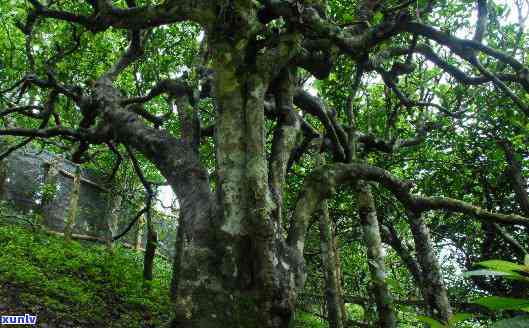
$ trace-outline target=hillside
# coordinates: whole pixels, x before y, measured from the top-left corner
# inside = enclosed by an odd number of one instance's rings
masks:
[[[4,203],[0,203],[0,315],[37,315],[37,327],[46,328],[67,328],[110,327],[115,328],[136,327],[165,327],[170,323],[171,305],[168,294],[171,277],[171,263],[160,257],[155,258],[154,279],[148,291],[143,285],[142,272],[143,254],[121,246],[115,247],[111,252],[103,245],[85,241],[72,241],[68,243],[60,236],[49,234],[40,228],[38,215],[21,214]],[[295,328],[320,328],[325,327],[320,319],[309,314],[299,311],[296,316]]]
[[[1,211],[0,224],[0,315],[11,315],[36,314],[38,327],[160,327],[170,320],[170,304],[167,293],[171,275],[170,264],[161,258],[155,260],[154,280],[148,292],[142,284],[142,254],[119,246],[111,252],[102,245],[86,242],[73,241],[67,244],[62,237],[50,235],[42,231],[26,216],[17,216],[24,225],[11,223],[7,224],[5,218],[10,217],[12,222],[15,216],[5,216],[5,211]]]

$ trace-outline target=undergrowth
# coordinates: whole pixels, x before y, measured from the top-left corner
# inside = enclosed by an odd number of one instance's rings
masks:
[[[26,313],[38,316],[37,326],[47,328],[89,328],[96,327],[129,328],[166,327],[170,320],[173,309],[168,295],[171,276],[171,264],[163,258],[156,257],[154,269],[154,280],[148,286],[144,285],[142,275],[143,267],[143,254],[118,245],[111,252],[103,245],[91,242],[65,241],[63,237],[48,234],[41,228],[39,216],[34,214],[22,214],[0,201],[0,315],[22,315]],[[325,326],[320,319],[303,311],[299,311],[292,326],[296,328],[321,328]]]
[[[142,254],[119,246],[110,251],[105,246],[74,241],[67,243],[62,237],[50,235],[40,230],[12,224],[0,224],[0,315],[13,315],[28,313],[37,314],[40,325],[52,327],[160,327],[170,320],[171,308],[168,293],[171,274],[171,264],[159,257],[155,261],[154,279],[147,290],[142,278]]]

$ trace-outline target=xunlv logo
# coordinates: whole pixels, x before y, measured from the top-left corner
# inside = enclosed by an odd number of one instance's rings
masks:
[[[0,319],[0,323],[3,325],[13,325],[24,324],[35,325],[37,320],[37,316],[29,315],[30,314],[26,314],[22,316],[1,316]]]

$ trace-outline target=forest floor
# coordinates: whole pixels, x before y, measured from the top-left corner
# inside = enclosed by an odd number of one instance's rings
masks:
[[[37,328],[162,328],[167,326],[170,321],[173,308],[169,298],[169,289],[172,272],[171,263],[160,256],[155,258],[154,279],[148,286],[144,285],[142,276],[143,268],[143,253],[118,245],[110,251],[105,245],[87,241],[65,241],[64,237],[50,234],[44,231],[38,223],[40,219],[38,215],[23,214],[0,201],[0,317],[5,316],[37,315]],[[322,328],[327,326],[318,318],[300,310],[296,315],[294,328]]]
[[[160,258],[155,259],[154,279],[147,290],[142,281],[142,254],[119,246],[110,251],[105,246],[87,242],[81,243],[77,241],[66,242],[63,237],[53,236],[37,229],[32,229],[26,226],[7,224],[0,219],[0,315],[37,315],[37,327],[50,328],[97,327],[163,327],[170,319],[171,307],[168,295],[171,273],[171,264]]]

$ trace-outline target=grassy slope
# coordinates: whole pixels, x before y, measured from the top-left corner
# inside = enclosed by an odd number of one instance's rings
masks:
[[[62,237],[48,234],[38,229],[40,218],[36,215],[23,215],[5,203],[0,201],[0,315],[9,315],[36,314],[38,318],[37,326],[47,328],[94,328],[113,327],[118,328],[163,327],[170,321],[171,305],[168,296],[168,292],[171,276],[171,264],[160,258],[156,258],[154,278],[149,293],[144,289],[142,281],[143,254],[119,246],[110,253],[104,246],[90,242],[73,241],[67,244]],[[303,312],[297,312],[294,328],[320,328],[327,327],[318,318]]]
[[[37,314],[39,327],[159,327],[169,320],[170,304],[167,293],[171,273],[170,264],[160,259],[156,259],[155,278],[151,286],[150,292],[146,292],[142,284],[142,255],[120,247],[110,252],[103,246],[90,243],[82,244],[76,241],[66,244],[62,238],[14,225],[0,225],[0,315]]]

